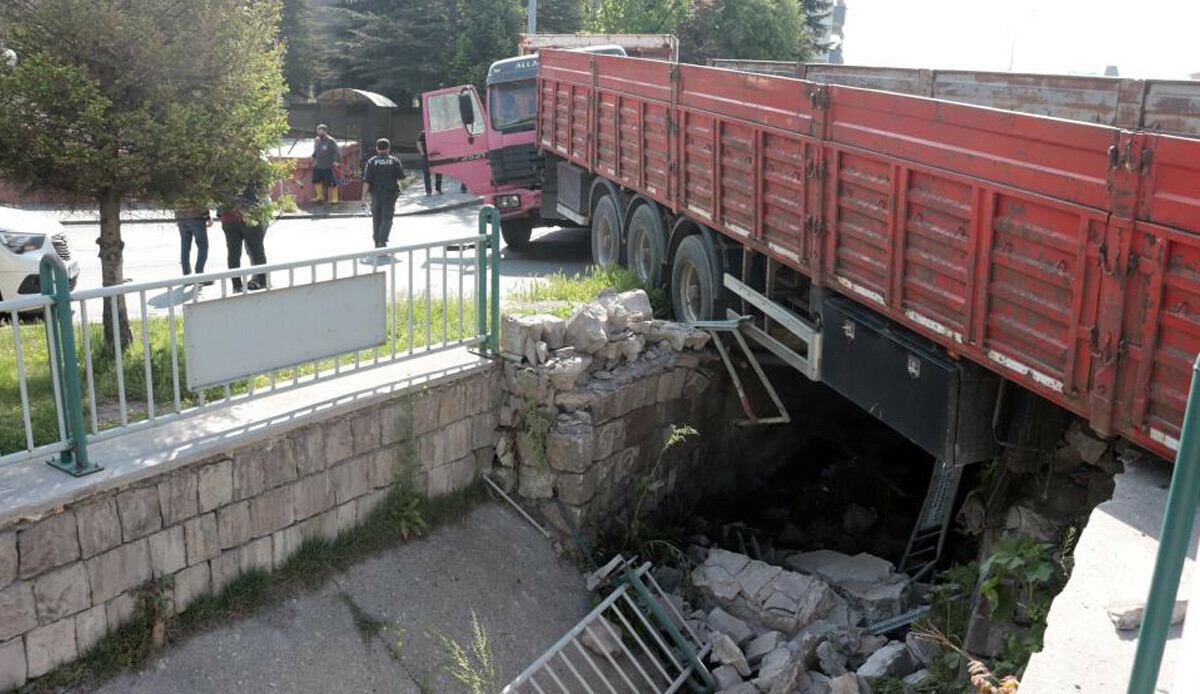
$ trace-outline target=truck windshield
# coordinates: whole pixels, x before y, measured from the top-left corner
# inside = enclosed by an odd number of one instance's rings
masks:
[[[536,105],[535,82],[531,80],[492,86],[489,98],[489,107],[492,127],[496,130],[507,131],[529,129],[534,126]]]

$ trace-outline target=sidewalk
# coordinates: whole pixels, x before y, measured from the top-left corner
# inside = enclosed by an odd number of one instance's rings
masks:
[[[457,184],[453,183],[454,191],[425,197],[423,186],[418,182],[407,187],[398,200],[396,210],[396,217],[430,214],[482,204],[483,199],[472,194],[457,192]],[[311,219],[357,217],[370,217],[369,208],[364,208],[362,203],[355,201],[278,215],[278,219]],[[95,209],[74,209],[36,205],[27,205],[23,209],[49,214],[65,225],[95,225],[99,223],[99,212]],[[151,207],[127,207],[122,210],[122,224],[129,224],[174,222],[173,213],[169,210]]]
[[[283,603],[196,636],[161,653],[143,671],[121,675],[98,690],[100,694],[214,694],[229,692],[286,692],[294,694],[337,692],[394,692],[398,694],[463,691],[463,687],[449,677],[443,666],[449,662],[429,632],[442,632],[470,648],[472,611],[480,618],[495,658],[497,687],[505,685],[589,611],[589,596],[580,575],[569,562],[556,558],[550,544],[509,507],[487,502],[461,519],[433,530],[427,538],[386,551],[357,565],[319,589],[287,598]]]

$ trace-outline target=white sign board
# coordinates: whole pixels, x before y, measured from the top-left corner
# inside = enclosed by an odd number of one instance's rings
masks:
[[[359,276],[184,305],[184,332],[187,384],[191,390],[223,384],[247,377],[378,346],[386,341],[386,273],[374,273]]]

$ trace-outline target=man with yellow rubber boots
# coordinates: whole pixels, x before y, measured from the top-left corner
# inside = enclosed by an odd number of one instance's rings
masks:
[[[340,163],[341,159],[340,148],[336,141],[328,135],[328,129],[326,125],[322,124],[317,126],[317,136],[314,141],[312,182],[314,190],[313,202],[319,203],[326,202],[335,203],[339,202],[338,184],[334,169],[335,164]]]

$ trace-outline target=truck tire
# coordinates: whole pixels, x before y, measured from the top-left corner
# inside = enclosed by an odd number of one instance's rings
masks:
[[[721,288],[719,264],[715,251],[701,234],[694,234],[681,239],[675,253],[672,265],[670,294],[676,320],[687,322],[717,319],[717,313],[720,307],[720,294]]]
[[[666,260],[666,240],[661,217],[652,202],[638,205],[630,218],[627,240],[627,263],[641,282],[652,287],[660,287],[664,283],[663,270]]]
[[[596,202],[593,211],[591,221],[591,243],[593,264],[600,266],[613,266],[620,265],[622,260],[622,239],[620,217],[616,204],[611,195],[605,195]]]
[[[515,251],[521,251],[529,242],[534,224],[531,219],[523,218],[503,221],[501,225],[501,235],[509,249]]]

